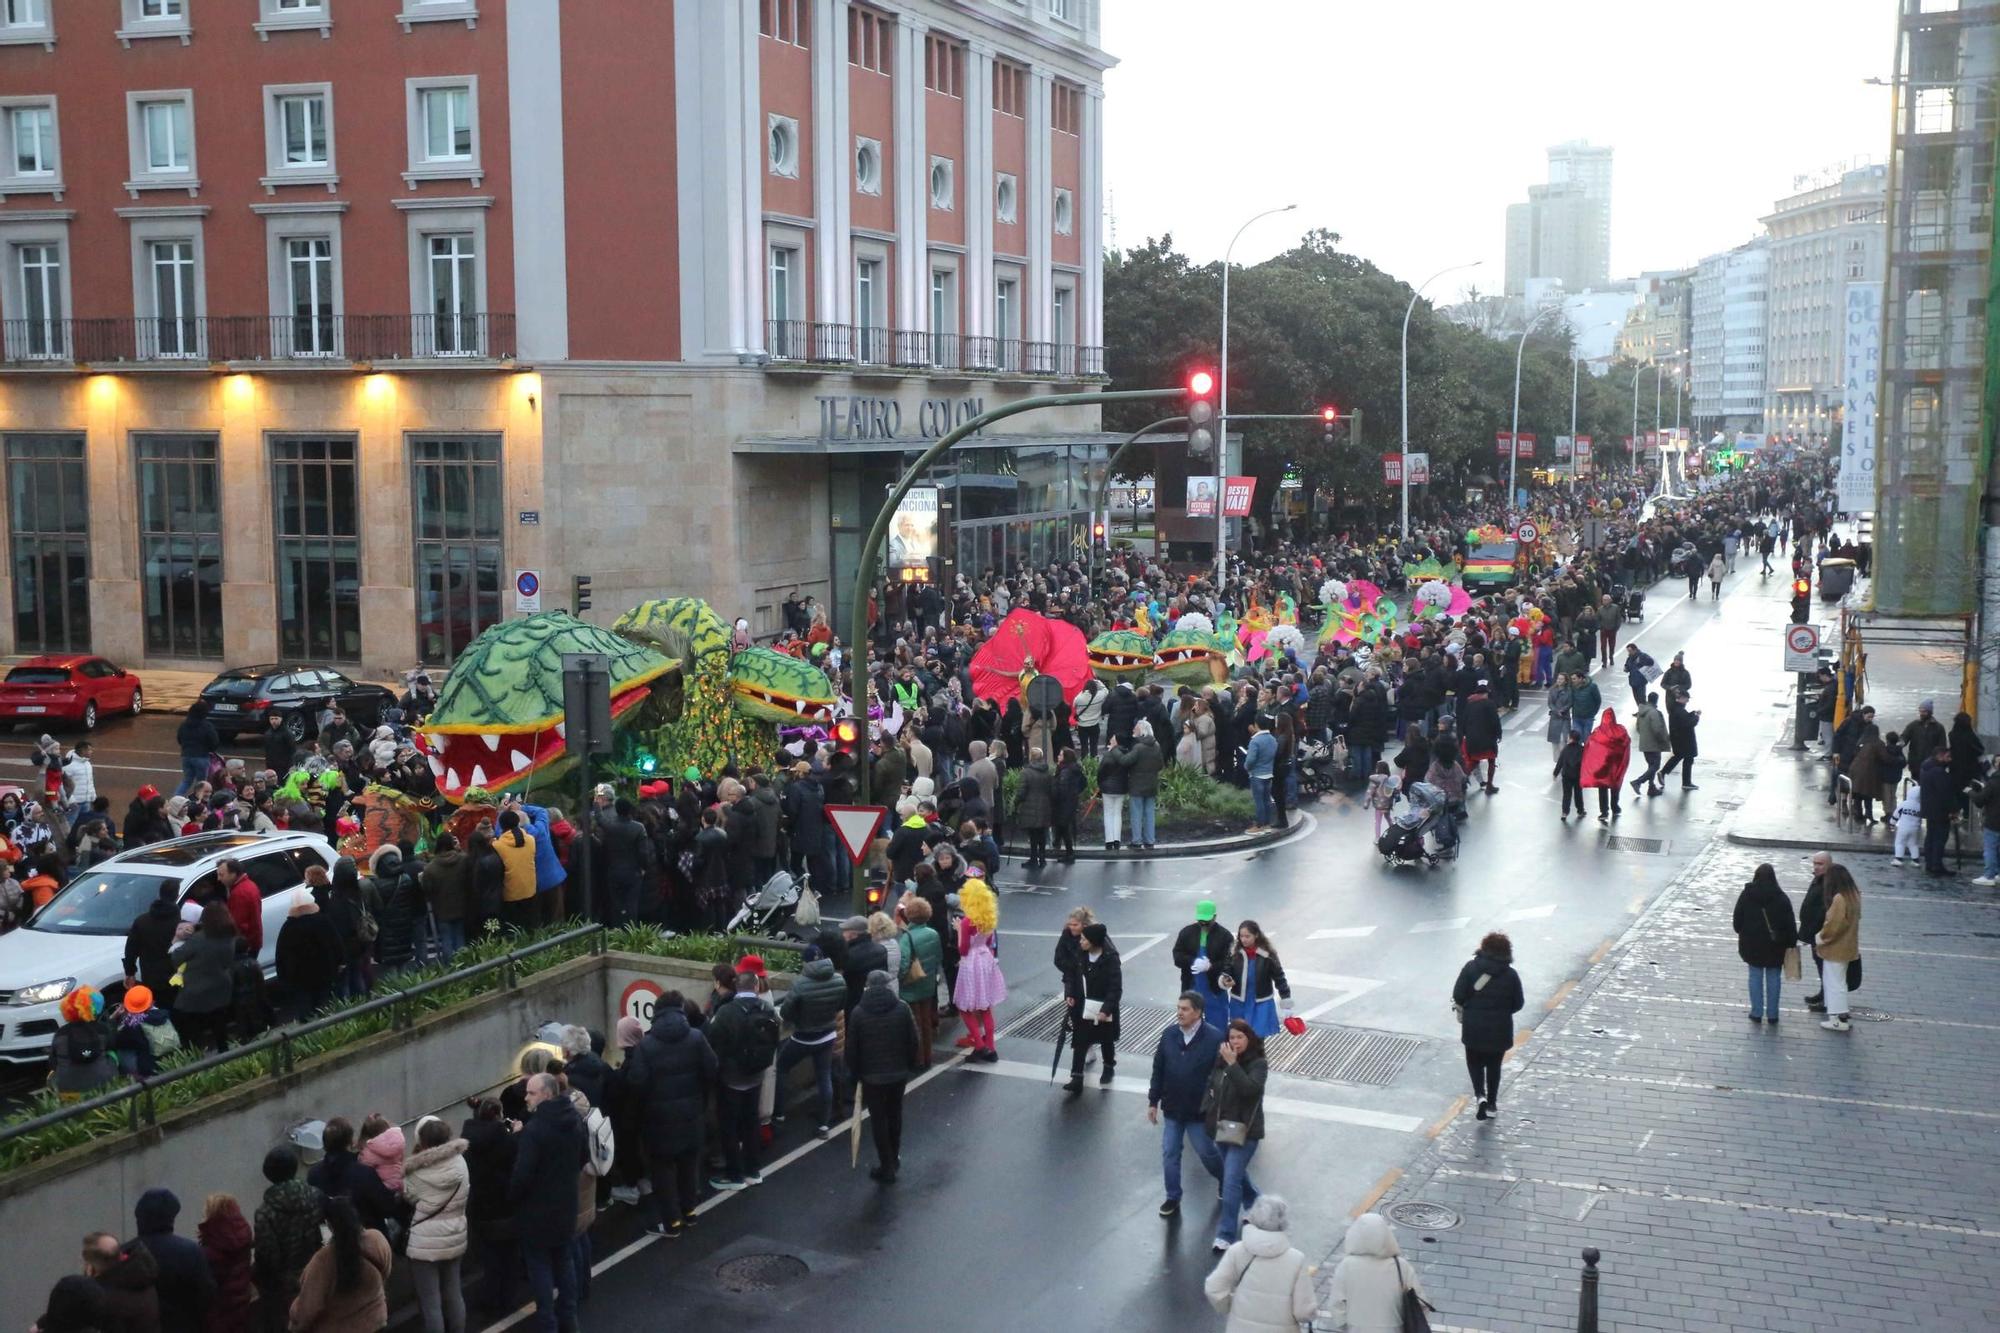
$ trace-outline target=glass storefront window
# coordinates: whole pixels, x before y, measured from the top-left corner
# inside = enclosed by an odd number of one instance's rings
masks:
[[[272,440],[274,526],[276,538],[279,641],[283,656],[318,661],[360,661],[361,653],[358,593],[360,585],[355,441],[348,439],[281,438]]]
[[[135,441],[138,474],[141,575],[146,649],[149,655],[192,659],[222,657],[222,528],[220,515],[218,441],[212,436],[138,436]]]
[[[411,440],[419,651],[425,664],[448,665],[481,631],[501,618],[502,517],[503,501],[499,437],[455,437]]]
[[[88,528],[84,444],[82,436],[10,436],[6,439],[16,649],[17,653],[90,651]]]

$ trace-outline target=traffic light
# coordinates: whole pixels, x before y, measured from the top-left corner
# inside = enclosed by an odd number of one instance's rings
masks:
[[[1322,409],[1322,443],[1329,448],[1333,446],[1335,438],[1334,432],[1338,414],[1337,409],[1331,405]]]
[[[1216,381],[1214,375],[1204,369],[1191,374],[1188,381],[1188,398],[1186,416],[1188,423],[1188,446],[1190,456],[1196,458],[1210,457],[1214,442],[1211,426],[1216,416]]]
[[[1790,623],[1799,624],[1807,624],[1810,616],[1810,601],[1811,585],[1809,579],[1801,577],[1793,581]]]
[[[859,753],[861,734],[861,725],[853,717],[842,717],[833,723],[830,734],[838,753],[856,757]]]
[[[575,575],[573,580],[572,610],[575,615],[580,616],[591,607],[591,575]]]
[[[1106,525],[1101,519],[1092,523],[1091,537],[1093,545],[1100,547],[1108,546]]]

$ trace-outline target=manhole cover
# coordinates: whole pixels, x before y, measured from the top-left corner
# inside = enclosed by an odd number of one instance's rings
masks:
[[[810,1271],[809,1266],[796,1256],[785,1254],[752,1254],[726,1261],[716,1269],[717,1278],[724,1289],[737,1294],[769,1291],[807,1277]]]
[[[1459,1214],[1446,1206],[1420,1201],[1395,1204],[1387,1210],[1390,1220],[1396,1224],[1419,1230],[1438,1231],[1456,1228],[1462,1220]]]

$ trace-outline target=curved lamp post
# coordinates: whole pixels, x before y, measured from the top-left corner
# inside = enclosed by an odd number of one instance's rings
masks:
[[[1445,268],[1432,275],[1415,288],[1406,310],[1401,337],[1401,430],[1400,435],[1401,477],[1400,528],[1402,541],[1407,542],[1409,535],[1409,482],[1408,478],[1409,420],[1408,332],[1414,308],[1422,293],[1432,282],[1450,273],[1479,266],[1483,261],[1477,260]]]

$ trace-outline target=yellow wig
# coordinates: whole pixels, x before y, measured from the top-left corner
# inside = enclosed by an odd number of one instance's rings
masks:
[[[997,897],[983,880],[975,878],[966,880],[959,890],[960,905],[965,915],[980,933],[991,934],[997,929],[998,915]]]

